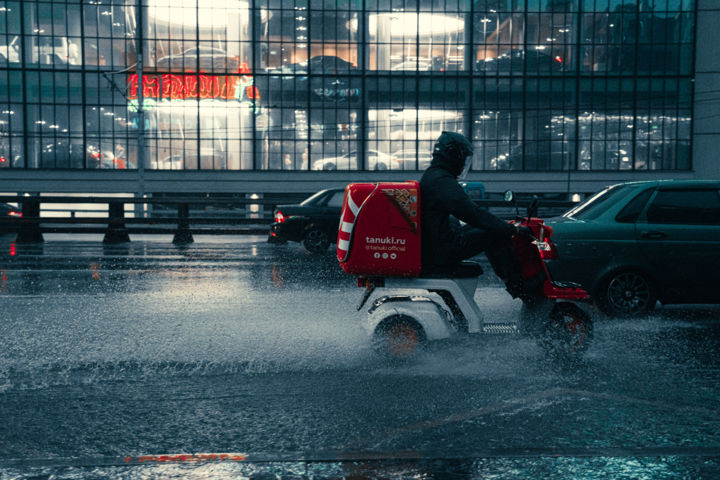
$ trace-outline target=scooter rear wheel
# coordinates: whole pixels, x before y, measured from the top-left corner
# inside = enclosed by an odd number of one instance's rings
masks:
[[[425,333],[422,328],[415,320],[408,316],[404,315],[394,315],[387,318],[380,323],[375,330],[373,341],[373,347],[376,353],[381,357],[390,361],[405,361],[415,356],[424,345],[426,341]]]
[[[590,315],[574,303],[566,302],[558,302],[552,310],[544,325],[544,331],[539,340],[541,345],[549,355],[562,359],[568,359],[577,358],[586,351],[590,344],[593,336],[593,323]]]

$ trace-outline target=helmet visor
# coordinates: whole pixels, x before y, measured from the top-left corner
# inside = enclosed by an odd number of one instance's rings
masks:
[[[465,159],[464,166],[461,173],[458,177],[460,179],[464,179],[469,171],[470,167],[472,163],[472,156],[467,156]]]

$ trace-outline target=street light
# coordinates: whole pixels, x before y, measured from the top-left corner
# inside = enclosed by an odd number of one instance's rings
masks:
[[[483,24],[483,40],[485,40],[486,36],[487,27],[487,23],[492,22],[492,20],[486,17],[484,17],[480,20]]]

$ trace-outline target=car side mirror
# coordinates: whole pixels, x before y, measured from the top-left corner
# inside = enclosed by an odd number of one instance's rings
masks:
[[[516,213],[516,217],[520,217],[518,208],[515,196],[513,191],[512,190],[508,190],[504,192],[504,201],[510,203],[515,207]]]

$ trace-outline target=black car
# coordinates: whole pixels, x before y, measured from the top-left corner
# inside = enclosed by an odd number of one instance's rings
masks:
[[[0,203],[0,234],[5,234],[14,231],[12,228],[12,224],[15,219],[22,217],[21,209],[5,203]]]
[[[539,50],[531,50],[515,49],[503,53],[495,57],[490,57],[480,60],[475,63],[475,70],[485,72],[492,73],[496,72],[505,73],[521,74],[525,71],[532,73],[552,73],[565,71],[565,65],[562,56],[550,54]]]
[[[268,239],[268,243],[284,243],[288,241],[302,242],[307,250],[314,253],[320,253],[325,252],[330,244],[336,241],[338,227],[344,194],[344,188],[334,188],[320,191],[298,204],[288,205],[278,205],[274,212],[274,222],[271,227]]]
[[[360,78],[353,75],[357,70],[357,66],[341,58],[333,56],[314,56],[307,61],[276,68],[271,68],[266,71],[268,75],[257,79],[260,90],[266,92],[270,99],[292,102],[322,101],[339,102],[354,102],[360,99]]]
[[[720,298],[720,181],[697,181],[666,180],[624,183],[608,187],[558,218],[545,222],[554,228],[553,241],[559,253],[558,258],[547,262],[553,278],[581,283],[589,292],[600,309],[613,316],[631,316],[643,314],[651,310],[658,300],[664,304],[718,304]]]

